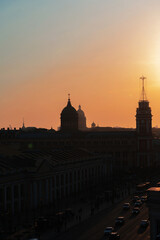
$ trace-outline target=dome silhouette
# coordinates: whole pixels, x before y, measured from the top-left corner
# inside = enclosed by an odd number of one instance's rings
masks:
[[[62,110],[61,115],[61,130],[78,130],[78,114],[76,110],[71,104],[70,98],[68,98],[68,102],[66,107]]]
[[[73,116],[77,116],[77,112],[75,108],[71,105],[70,99],[68,99],[68,103],[66,107],[62,110],[61,115],[61,117],[69,117],[70,118],[71,116],[75,117]]]

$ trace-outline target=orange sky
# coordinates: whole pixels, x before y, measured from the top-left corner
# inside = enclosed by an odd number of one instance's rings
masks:
[[[93,121],[101,126],[112,126],[135,127],[135,115],[141,88],[139,77],[144,74],[147,78],[146,87],[148,100],[152,109],[153,119],[153,126],[159,125],[160,119],[159,99],[160,83],[160,18],[159,14],[160,2],[145,0],[136,1],[116,0],[111,3],[102,0],[101,4],[95,0],[75,1],[71,0],[67,2],[63,0],[59,3],[48,1],[22,1],[18,0],[0,4],[0,26],[1,34],[0,49],[1,53],[0,68],[0,106],[1,110],[0,127],[20,127],[24,116],[26,126],[44,127],[57,129],[60,124],[60,113],[67,103],[67,94],[71,93],[71,103],[77,109],[80,103],[86,115],[88,127]]]

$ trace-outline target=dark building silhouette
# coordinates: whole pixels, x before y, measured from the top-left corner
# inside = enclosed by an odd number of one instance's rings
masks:
[[[79,109],[77,110],[78,116],[78,129],[81,130],[86,130],[86,118],[84,112],[81,108],[81,105],[79,105]]]
[[[160,191],[159,182],[156,187],[153,187],[149,188],[147,192],[148,196],[148,200],[147,204],[149,208],[150,227],[150,239],[153,240],[158,240],[160,235]]]
[[[59,130],[64,131],[73,131],[78,130],[78,114],[75,108],[71,105],[70,96],[70,94],[68,98],[68,103],[66,107],[62,110],[61,115],[61,129]]]
[[[95,128],[96,126],[97,125],[93,122],[91,125],[91,128]]]
[[[0,185],[0,192],[1,196],[0,200],[1,218],[0,217],[1,228],[9,229],[11,225],[15,227],[25,222],[31,222],[37,216],[41,217],[44,212],[52,214],[61,206],[62,202],[68,202],[76,196],[80,195],[85,196],[91,189],[99,188],[102,184],[106,184],[107,181],[111,181],[112,173],[111,171],[112,167],[112,158],[106,155],[104,156],[96,155],[88,151],[80,149],[59,149],[51,150],[47,151],[31,151],[25,152],[21,151],[20,153],[14,151],[13,157],[1,156],[0,163],[1,176]]]
[[[100,187],[104,186],[108,189],[123,181],[127,182],[140,171],[141,176],[146,170],[147,174],[160,166],[160,133],[155,136],[152,132],[152,116],[149,102],[145,97],[143,84],[142,89],[143,95],[136,112],[136,129],[100,127],[93,122],[90,129],[86,127],[86,118],[84,113],[79,106],[78,112],[71,104],[69,96],[67,106],[61,111],[61,126],[60,131],[50,130],[24,126],[19,130],[6,129],[1,129],[0,134],[0,151],[1,155],[0,164],[1,173],[0,190],[1,195],[0,208],[3,210],[2,215],[10,209],[10,216],[6,216],[7,222],[17,216],[18,221],[21,222],[32,219],[36,216],[42,216],[45,210],[54,211],[61,208],[67,200],[69,202],[77,197],[95,194]],[[12,225],[16,224],[15,220]]]
[[[152,159],[152,143],[153,139],[152,132],[152,118],[151,109],[149,106],[149,102],[146,98],[146,96],[144,88],[144,77],[141,77],[142,81],[143,81],[142,88],[142,98],[139,102],[139,105],[137,109],[136,118],[136,122],[137,142],[138,147],[137,152],[137,156],[138,166],[142,167],[146,166],[144,167],[150,166]]]

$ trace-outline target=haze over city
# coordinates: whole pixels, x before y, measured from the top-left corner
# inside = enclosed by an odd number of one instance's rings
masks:
[[[160,1],[156,0],[130,0],[100,1],[92,0],[44,1],[40,0],[28,1],[22,0],[8,1],[0,0],[0,50],[1,54],[0,63],[0,106],[1,112],[0,127],[21,127],[23,117],[27,126],[43,127],[56,129],[60,124],[60,115],[61,111],[67,103],[67,94],[71,93],[71,103],[77,110],[80,103],[86,115],[88,127],[93,121],[102,126],[135,127],[135,117],[137,103],[140,97],[141,87],[139,78],[142,74],[147,77],[147,96],[152,107],[153,119],[153,126],[159,125],[160,117],[159,101],[160,79],[160,18],[159,14],[160,6]]]

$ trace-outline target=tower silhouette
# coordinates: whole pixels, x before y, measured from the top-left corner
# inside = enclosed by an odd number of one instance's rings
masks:
[[[151,166],[152,162],[151,160],[152,156],[152,118],[151,109],[149,105],[149,101],[148,101],[146,96],[144,84],[144,80],[146,79],[143,75],[140,79],[142,80],[142,92],[141,97],[139,101],[139,105],[136,111],[136,123],[137,141],[138,147],[137,145],[138,155],[138,161],[137,165],[140,167],[147,167]]]

